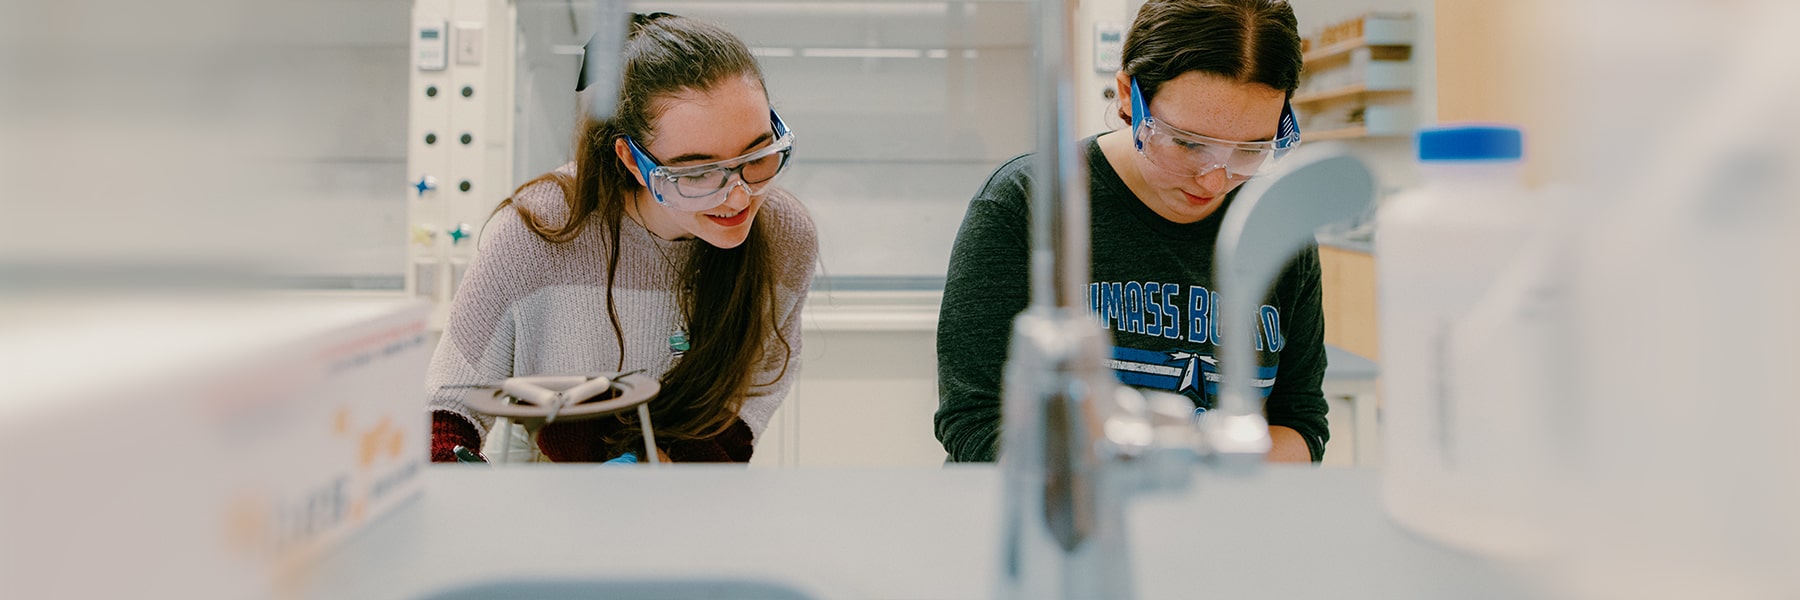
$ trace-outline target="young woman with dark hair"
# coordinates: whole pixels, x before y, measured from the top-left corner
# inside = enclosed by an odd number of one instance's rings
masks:
[[[1132,127],[1082,140],[1090,175],[1092,262],[1089,308],[1112,334],[1111,366],[1124,384],[1188,395],[1201,412],[1213,406],[1218,376],[1213,251],[1223,213],[1238,186],[1273,163],[1299,142],[1299,131],[1287,102],[1297,87],[1302,64],[1300,37],[1291,7],[1281,0],[1152,0],[1142,6],[1127,35],[1116,83],[1121,117]],[[1000,450],[1001,378],[1012,320],[1029,302],[1029,206],[1033,175],[1029,154],[1000,166],[971,202],[952,252],[938,330],[940,403],[935,432],[953,461],[992,461]],[[1258,386],[1265,398],[1273,445],[1271,461],[1320,461],[1328,435],[1321,384],[1325,363],[1317,249],[1311,247],[1295,257],[1266,296],[1257,328]]]
[[[494,419],[471,413],[460,401],[464,385],[493,384],[514,375],[559,375],[643,369],[660,380],[662,388],[649,410],[659,448],[672,461],[747,461],[762,431],[791,386],[800,345],[799,319],[817,255],[816,231],[801,204],[772,181],[785,166],[794,138],[770,107],[759,66],[741,40],[714,25],[662,13],[634,16],[625,51],[625,68],[616,115],[605,121],[584,118],[578,128],[574,162],[525,184],[501,205],[482,233],[480,249],[453,301],[445,336],[430,365],[433,461],[453,461],[455,445],[477,448]],[[635,410],[616,416],[544,426],[535,440],[546,458],[556,461],[602,461],[643,449]]]

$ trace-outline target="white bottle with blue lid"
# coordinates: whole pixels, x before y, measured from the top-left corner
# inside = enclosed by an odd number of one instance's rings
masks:
[[[1459,327],[1532,234],[1542,203],[1521,181],[1523,138],[1518,128],[1490,125],[1463,125],[1422,129],[1417,138],[1422,186],[1391,199],[1379,210],[1375,243],[1379,297],[1385,473],[1383,498],[1393,518],[1411,530],[1454,546],[1483,550],[1495,536],[1506,536],[1505,527],[1487,525],[1471,508],[1483,505],[1480,486],[1469,485],[1468,469],[1490,457],[1469,454],[1470,446],[1457,437],[1470,415],[1458,409],[1455,351]]]

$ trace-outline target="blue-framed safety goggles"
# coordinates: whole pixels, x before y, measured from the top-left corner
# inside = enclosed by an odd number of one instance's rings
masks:
[[[724,203],[733,185],[742,185],[750,195],[761,195],[784,169],[793,148],[794,134],[771,108],[770,116],[775,138],[769,145],[738,157],[698,165],[664,166],[627,135],[625,139],[641,174],[656,201],[679,210],[694,212],[711,209]]]
[[[1242,142],[1218,139],[1181,130],[1156,120],[1150,113],[1145,99],[1136,80],[1131,78],[1132,129],[1136,149],[1152,164],[1177,176],[1198,177],[1223,168],[1231,179],[1244,180],[1272,166],[1301,142],[1301,132],[1290,102],[1284,105],[1276,138],[1270,141]]]

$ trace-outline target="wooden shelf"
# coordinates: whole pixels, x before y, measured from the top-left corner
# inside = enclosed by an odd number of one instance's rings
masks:
[[[1309,66],[1316,63],[1346,55],[1357,49],[1368,45],[1365,39],[1346,40],[1330,46],[1310,51],[1303,55],[1303,64]]]
[[[1379,134],[1371,135],[1366,126],[1355,126],[1351,127],[1313,132],[1304,132],[1302,139],[1308,142],[1355,139],[1375,137],[1395,137],[1387,135]]]
[[[1406,42],[1379,42],[1371,43],[1365,39],[1346,41],[1330,46],[1308,52],[1303,55],[1303,64],[1307,67],[1311,67],[1317,64],[1336,60],[1347,56],[1358,49],[1367,47],[1374,48],[1389,48],[1398,49],[1405,48],[1409,53],[1411,44]],[[1377,51],[1376,60],[1407,60],[1406,53]],[[1387,56],[1399,53],[1400,57]]]
[[[1404,138],[1411,134],[1406,132],[1392,132],[1384,131],[1370,132],[1366,126],[1360,125],[1336,129],[1303,132],[1303,141],[1310,142],[1341,140],[1389,138]]]
[[[1343,98],[1351,97],[1367,92],[1367,84],[1355,84],[1349,86],[1306,94],[1296,95],[1290,102],[1295,105],[1300,105],[1316,103]]]
[[[1368,13],[1360,18],[1362,25],[1359,37],[1355,39],[1342,40],[1328,46],[1319,47],[1303,54],[1303,61],[1308,67],[1317,62],[1340,59],[1363,47],[1411,47],[1418,36],[1414,30],[1414,22],[1410,13]]]
[[[1368,94],[1408,93],[1411,89],[1381,89],[1371,90],[1365,82],[1353,85],[1307,94],[1297,95],[1291,100],[1291,104],[1300,105],[1317,103]]]

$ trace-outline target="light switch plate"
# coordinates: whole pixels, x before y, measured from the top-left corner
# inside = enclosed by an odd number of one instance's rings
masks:
[[[484,48],[483,29],[481,25],[460,24],[456,25],[454,44],[455,48],[456,64],[464,66],[476,66],[481,64]]]

